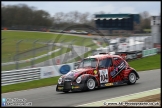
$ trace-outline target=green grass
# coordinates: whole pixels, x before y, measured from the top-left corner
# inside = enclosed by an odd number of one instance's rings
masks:
[[[19,61],[23,60],[27,60],[28,59],[33,58],[33,51],[29,51],[31,52],[27,52],[25,55],[25,53],[20,55],[19,57]],[[47,46],[46,49],[41,50],[43,51],[39,51],[35,50],[35,57],[45,54],[47,54],[49,50],[48,51],[47,50]],[[53,51],[59,48],[60,47],[52,47],[54,48],[50,49],[50,51]],[[9,59],[8,61],[4,61],[6,62],[10,62]]]
[[[91,38],[86,38],[74,36],[68,35],[61,35],[44,32],[34,32],[16,31],[3,31],[1,32],[3,41],[2,48],[2,54],[1,52],[2,58],[2,62],[7,62],[11,60],[11,56],[12,58],[16,53],[16,42],[22,39],[23,40],[25,40],[20,43],[19,52],[29,51],[28,50],[32,49],[33,45],[33,42],[38,39],[41,39],[38,42],[46,42],[50,40],[51,42],[53,41],[58,42],[56,43],[63,41],[61,40],[66,40],[63,43],[71,42],[72,40],[76,39],[72,45],[76,45],[83,46],[92,47],[90,48],[94,49],[99,47],[97,45],[93,43]],[[7,70],[16,68],[15,67],[15,65],[8,65],[10,66],[6,66],[2,67],[2,70]],[[35,63],[43,62],[44,59],[44,61],[50,59],[47,57],[43,57],[45,58],[37,59]],[[22,58],[20,55],[19,60],[30,59],[28,58],[33,57],[31,53],[31,55],[28,54],[28,55]],[[48,51],[41,51],[43,52],[35,53],[36,56],[38,56],[46,53]],[[52,55],[52,57],[58,56],[60,53],[64,53],[65,51],[61,52],[57,52]],[[20,64],[20,68],[24,66],[27,66],[31,64],[32,63],[22,63],[24,64]],[[37,43],[36,46],[37,48],[45,45],[42,44],[39,44]],[[105,42],[104,44],[103,42],[103,46],[106,46]],[[64,48],[63,50],[65,50]],[[69,48],[68,50],[70,50]]]
[[[73,36],[69,35],[55,34],[50,33],[46,32],[45,33],[43,32],[44,33],[40,32],[33,32],[17,31],[2,31],[2,38],[6,38],[5,40],[9,39],[13,40],[11,39],[16,40],[14,39],[19,40],[23,39],[25,40],[27,39],[33,41],[38,39],[46,41],[52,40],[50,41],[55,40],[56,42],[60,42],[64,39],[66,40],[63,42],[69,42],[75,39],[77,39],[77,41],[73,43],[76,45],[80,45],[80,46],[84,45],[82,41],[84,38],[82,37]],[[88,38],[83,42],[88,41],[93,39]]]
[[[130,66],[137,70],[138,71],[150,70],[155,69],[159,69],[161,65],[161,60],[160,62],[161,58],[161,56],[162,55],[158,54],[157,55],[145,57],[146,58],[142,58],[138,60],[135,60],[128,62]]]
[[[36,88],[40,87],[53,85],[57,84],[57,79],[58,81],[59,76],[55,77],[54,77],[43,79],[27,82],[16,84],[8,85],[4,86],[0,86],[2,87],[2,93],[14,91],[23,90],[34,88]],[[136,69],[137,71],[137,72],[146,70],[159,69],[161,64],[160,63],[160,56],[162,55],[158,54],[157,55],[151,56],[136,60],[132,61],[129,62],[130,66]]]
[[[2,50],[1,54],[2,56],[1,55],[2,59],[2,62],[8,62],[6,59],[10,57],[13,57],[16,53],[16,42],[18,42],[11,39],[6,39],[8,40],[5,40],[3,44],[0,45],[2,45],[1,48],[2,46],[1,52]],[[19,52],[24,52],[32,49],[32,43],[30,42],[21,42],[19,46]],[[44,46],[43,44],[38,44],[37,42],[36,47],[36,48]]]
[[[17,31],[2,31],[1,34],[2,37],[1,38],[3,43],[2,46],[2,51],[1,56],[2,54],[2,60],[7,58],[12,57],[15,55],[16,51],[16,42],[20,40],[25,40],[21,42],[19,46],[20,46],[19,49],[20,49],[19,52],[23,52],[32,49],[33,45],[33,42],[38,39],[41,39],[38,42],[45,42],[50,41],[61,42],[62,40],[66,40],[62,43],[69,42],[70,42],[75,39],[77,40],[75,41],[74,41],[73,45],[86,46],[87,46],[93,43],[91,38],[87,38],[74,36],[68,35],[55,34],[46,32],[33,32]],[[36,46],[37,47],[43,46],[43,44],[39,44],[37,43]],[[93,47],[96,48],[97,48],[97,45],[94,44]],[[104,46],[106,46],[105,42],[103,45]],[[83,40],[84,39],[86,40]]]

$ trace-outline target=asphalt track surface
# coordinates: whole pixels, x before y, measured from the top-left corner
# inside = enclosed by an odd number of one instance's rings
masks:
[[[147,71],[139,72],[140,78],[136,83],[135,85],[124,85],[120,86],[108,87],[91,91],[68,93],[56,92],[56,88],[55,84],[54,86],[43,87],[34,89],[19,91],[7,93],[2,94],[2,97],[7,98],[16,98],[20,99],[24,98],[27,99],[27,102],[32,102],[32,105],[35,106],[75,106],[92,102],[101,100],[106,99],[112,98],[129,94],[134,93],[140,92],[153,89],[160,88],[161,88],[160,85],[161,80],[160,75],[161,70],[159,69],[155,69],[157,70],[151,70]]]

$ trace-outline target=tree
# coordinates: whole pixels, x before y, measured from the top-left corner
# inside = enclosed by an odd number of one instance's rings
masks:
[[[38,10],[34,7],[29,7],[25,4],[19,4],[17,5],[10,5],[4,6],[6,5],[1,6],[2,12],[2,22],[3,20],[2,26],[12,27],[13,26],[29,26],[27,25],[36,26],[43,26],[50,27],[52,25],[52,21],[53,21],[49,13],[43,10]]]
[[[147,29],[150,29],[151,27],[150,22],[151,24],[151,18],[148,12],[147,11],[143,11],[145,12],[140,13],[140,20],[141,24],[140,22],[141,30]]]
[[[95,14],[107,14],[103,11],[98,11],[100,12],[96,12]]]
[[[88,23],[88,18],[90,17],[90,13],[88,12],[84,13],[80,16],[79,22],[82,24],[84,24]]]

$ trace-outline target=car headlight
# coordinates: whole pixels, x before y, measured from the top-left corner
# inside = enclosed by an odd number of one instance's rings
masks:
[[[81,77],[78,77],[76,80],[77,83],[80,83],[81,81]]]
[[[58,80],[58,84],[61,84],[62,80],[61,76]]]

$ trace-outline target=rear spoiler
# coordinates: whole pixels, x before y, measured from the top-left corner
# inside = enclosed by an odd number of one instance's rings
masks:
[[[101,54],[110,54],[108,53],[98,53]]]
[[[98,53],[100,54],[104,54],[115,55],[115,52],[110,52],[106,53]]]

